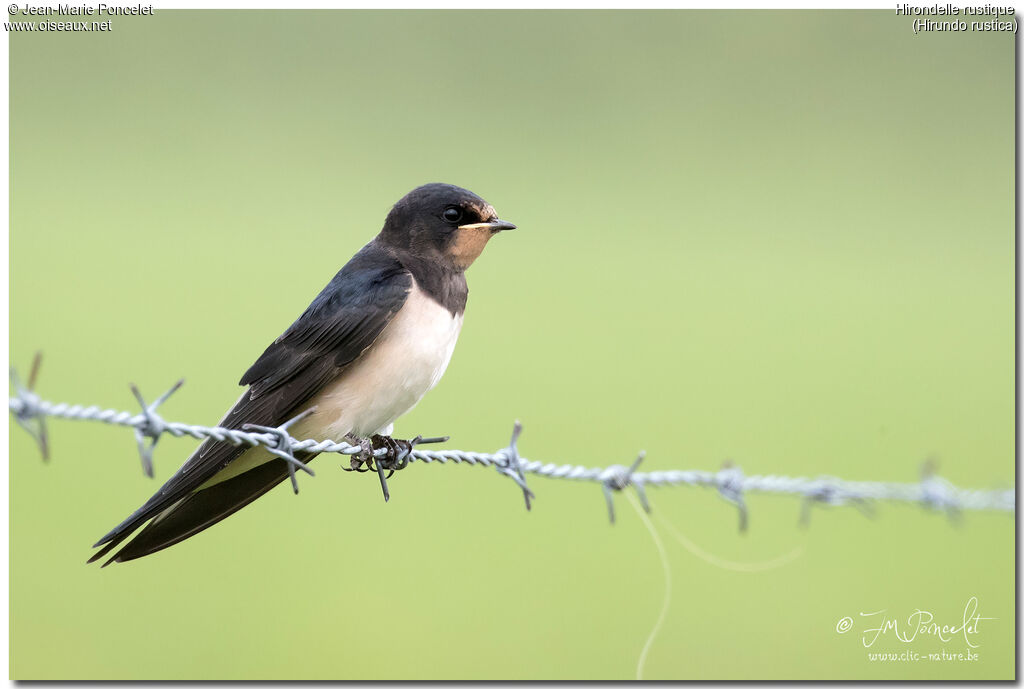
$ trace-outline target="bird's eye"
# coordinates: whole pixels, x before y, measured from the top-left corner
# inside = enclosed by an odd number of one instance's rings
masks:
[[[457,223],[462,219],[463,213],[460,208],[452,206],[445,209],[442,214],[443,218],[450,223]]]

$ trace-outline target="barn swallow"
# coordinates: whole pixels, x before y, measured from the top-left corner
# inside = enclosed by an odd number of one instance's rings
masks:
[[[390,437],[394,421],[411,409],[439,381],[450,360],[462,325],[468,293],[465,272],[496,233],[516,227],[498,218],[492,206],[472,192],[452,185],[436,183],[415,188],[392,207],[379,234],[349,260],[297,319],[247,370],[238,384],[248,387],[218,425],[236,430],[248,426],[277,427],[306,413],[288,429],[290,436],[359,443],[362,453],[351,460],[353,468],[373,464],[372,448],[396,444]],[[295,452],[295,464],[260,447],[238,447],[211,438],[204,441],[178,471],[144,504],[94,545],[103,548],[90,558],[91,563],[124,543],[142,524],[149,523],[103,565],[131,560],[162,550],[203,531],[256,499],[309,463],[317,454]],[[382,462],[375,467],[386,491]]]

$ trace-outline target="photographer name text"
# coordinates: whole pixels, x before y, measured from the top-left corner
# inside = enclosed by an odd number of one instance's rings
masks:
[[[58,4],[54,6],[33,6],[27,4],[23,6],[12,4],[8,7],[9,14],[27,16],[132,16],[153,15],[153,5],[144,5],[140,4],[128,6],[111,5],[100,3],[94,6],[88,5]]]

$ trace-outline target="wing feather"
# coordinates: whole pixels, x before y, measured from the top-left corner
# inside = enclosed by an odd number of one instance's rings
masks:
[[[370,346],[404,303],[412,285],[411,275],[401,264],[374,240],[354,256],[319,294],[305,311],[257,360],[241,378],[240,384],[250,386],[220,424],[228,428],[241,428],[245,423],[276,427],[303,411],[303,406]],[[248,447],[207,439],[182,466],[147,502],[97,542],[94,547],[107,545],[101,553],[107,552],[125,539],[140,526],[185,498],[242,454]],[[272,464],[284,466],[283,460],[275,460]]]

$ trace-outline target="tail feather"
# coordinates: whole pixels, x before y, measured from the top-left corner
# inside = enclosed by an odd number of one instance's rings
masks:
[[[267,492],[290,475],[285,460],[273,460],[232,478],[195,492],[179,501],[159,514],[117,553],[104,563],[104,567],[114,562],[124,562],[148,555],[173,545],[194,535],[224,519]],[[105,556],[130,536],[130,532],[118,536],[91,557],[88,562],[93,562]],[[315,458],[315,454],[297,454],[297,458],[306,463]]]
[[[119,545],[124,539],[113,541],[106,545],[100,550],[95,553],[87,560],[87,564],[90,564],[100,559]],[[126,536],[123,538],[127,538],[127,534]],[[105,564],[101,566],[107,566]]]

